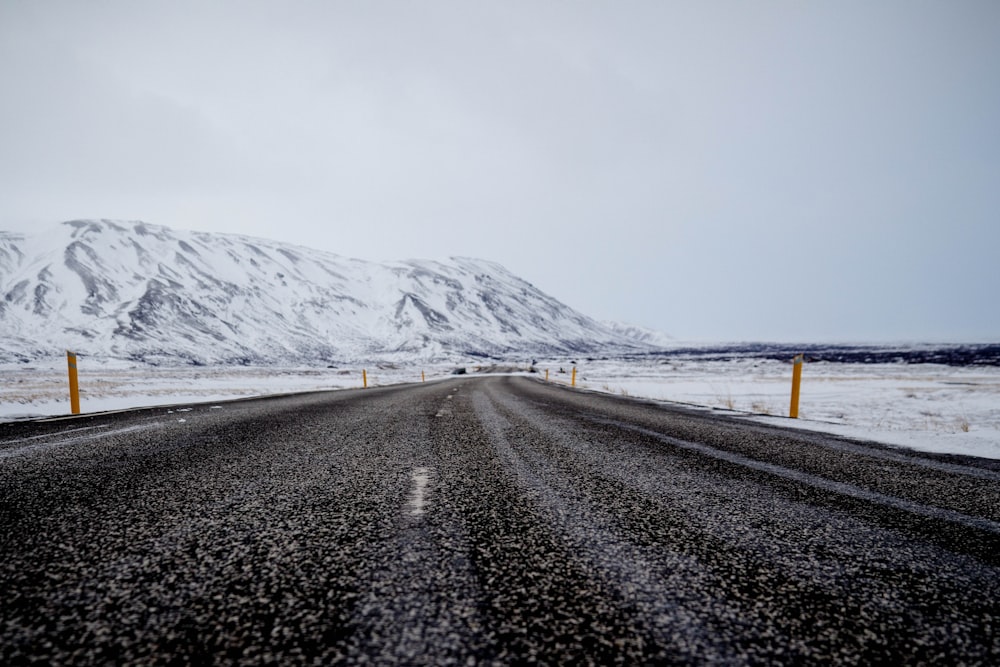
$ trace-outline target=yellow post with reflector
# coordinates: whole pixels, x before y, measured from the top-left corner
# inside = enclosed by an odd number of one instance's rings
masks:
[[[800,388],[802,369],[804,358],[804,354],[799,354],[794,357],[793,364],[793,373],[791,399],[789,415],[790,418],[798,418]]]
[[[365,369],[363,369],[363,388],[367,388],[367,374]]]
[[[80,405],[77,366],[77,356],[72,351],[67,351],[67,357],[70,395],[71,413],[75,415],[80,413]]]
[[[577,369],[575,366],[572,368],[571,379],[571,386],[574,387],[576,386],[576,381]]]
[[[548,382],[549,380],[549,369],[546,369],[545,372],[545,381]]]

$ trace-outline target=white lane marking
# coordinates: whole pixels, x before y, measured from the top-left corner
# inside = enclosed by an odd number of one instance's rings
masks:
[[[439,410],[435,415],[435,417],[441,417],[450,416],[453,411],[450,403],[446,402],[442,406]],[[449,400],[453,397],[449,395],[445,398]]]
[[[0,461],[18,456],[23,456],[47,450],[113,436],[156,428],[162,426],[161,421],[148,424],[141,424],[110,431],[103,431],[99,433],[69,438],[52,442],[43,442],[12,449],[0,451]]]
[[[33,436],[0,442],[0,445],[14,444],[24,442],[52,437],[54,435],[64,435],[70,433],[96,429],[101,428],[101,429],[110,427],[110,425],[98,425],[71,429],[55,434],[51,433]]]
[[[431,469],[424,467],[418,467],[412,471],[411,476],[412,485],[411,493],[407,502],[409,509],[409,514],[413,516],[418,516],[424,514],[424,508],[427,503],[426,498],[426,489],[429,483],[431,475]]]
[[[697,443],[677,439],[652,430],[612,420],[585,417],[588,421],[607,424],[655,438],[666,444],[702,454],[714,458],[802,483],[815,488],[863,500],[922,516],[943,520],[1000,534],[1000,522],[964,514],[960,512],[891,496],[843,482],[836,481],[801,471],[754,459],[732,452]]]

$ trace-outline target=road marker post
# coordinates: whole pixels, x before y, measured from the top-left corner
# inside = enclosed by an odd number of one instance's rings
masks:
[[[368,384],[367,383],[367,374],[365,369],[363,369],[363,388],[367,388]]]
[[[577,369],[575,366],[572,368],[571,381],[571,386],[574,387],[576,386],[576,381]]]
[[[545,381],[548,382],[549,380],[549,369],[546,369],[545,372]]]
[[[425,374],[423,370],[421,373],[421,381],[424,382],[425,382]]]
[[[791,398],[790,406],[789,417],[794,419],[798,417],[801,376],[802,372],[802,367],[804,360],[804,354],[799,354],[794,357],[793,364],[793,372]]]
[[[80,414],[80,405],[77,366],[77,357],[75,353],[67,350],[67,356],[69,383],[71,410],[72,415]]]

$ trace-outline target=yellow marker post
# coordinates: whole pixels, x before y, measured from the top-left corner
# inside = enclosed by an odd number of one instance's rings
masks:
[[[363,369],[363,388],[367,388],[367,376],[366,371],[367,370]]]
[[[799,400],[802,369],[804,358],[804,354],[799,354],[794,357],[793,364],[793,369],[792,390],[789,417],[794,418],[798,417]]]
[[[545,381],[548,382],[549,380],[549,369],[546,369],[545,374]]]
[[[421,373],[421,381],[424,382],[425,382],[425,374],[423,370]]]
[[[571,381],[571,386],[574,387],[576,386],[576,379],[577,369],[575,366],[572,368]]]
[[[67,351],[67,355],[69,382],[71,409],[71,413],[75,415],[80,413],[80,408],[79,391],[77,369],[77,357],[73,352]]]

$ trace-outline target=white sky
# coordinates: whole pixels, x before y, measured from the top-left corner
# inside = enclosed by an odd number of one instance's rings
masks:
[[[707,2],[571,1],[63,2],[0,0],[0,228],[16,230],[79,217],[139,219],[180,228],[264,236],[367,259],[440,258],[462,254],[493,259],[586,314],[659,328],[685,340],[1000,340],[1000,1],[907,0]]]

